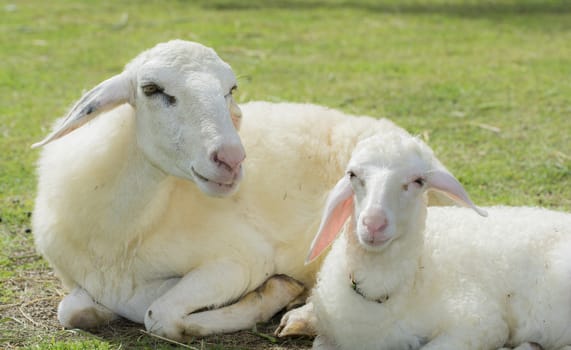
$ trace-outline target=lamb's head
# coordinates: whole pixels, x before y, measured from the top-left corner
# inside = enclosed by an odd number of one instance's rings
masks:
[[[237,188],[243,173],[241,164],[246,155],[237,132],[241,119],[241,111],[231,95],[236,88],[236,79],[231,68],[211,49],[199,44],[180,40],[174,40],[156,46],[142,53],[127,65],[123,72],[103,82],[84,95],[73,107],[61,126],[36,146],[40,146],[59,138],[79,127],[102,112],[123,103],[129,103],[136,110],[136,133],[137,145],[148,160],[167,174],[194,181],[205,194],[217,196],[223,196],[233,193]]]
[[[346,174],[339,181],[328,197],[318,234],[314,240],[307,261],[315,259],[333,240],[348,218],[353,214],[354,232],[360,245],[365,249],[371,251],[379,251],[390,245],[391,242],[406,234],[420,232],[424,227],[426,212],[426,203],[425,192],[430,189],[444,192],[459,204],[472,208],[481,215],[486,216],[485,212],[474,205],[460,183],[438,161],[429,147],[419,139],[403,133],[393,133],[381,136],[373,136],[362,141],[356,146],[346,170]]]

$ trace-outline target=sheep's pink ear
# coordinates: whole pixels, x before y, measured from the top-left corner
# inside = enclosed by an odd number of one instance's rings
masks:
[[[241,126],[242,120],[242,113],[240,108],[233,99],[234,98],[230,97],[230,101],[229,108],[232,121],[232,122],[235,127],[235,129],[239,131]]]
[[[82,96],[82,97],[72,108],[61,125],[43,140],[32,145],[32,148],[40,147],[63,136],[80,127],[103,111],[108,110],[122,103],[129,102],[129,98],[131,94],[130,80],[127,73],[124,72],[101,83]]]
[[[318,232],[311,245],[310,250],[305,262],[307,264],[314,260],[328,247],[337,236],[346,221],[353,212],[353,193],[350,181],[348,177],[344,176],[336,185],[330,193],[327,198],[324,211]]]
[[[428,184],[428,188],[441,191],[457,203],[463,206],[471,208],[480,215],[485,217],[488,215],[486,211],[478,207],[472,202],[464,188],[456,178],[446,170],[440,169],[428,174],[426,178]]]

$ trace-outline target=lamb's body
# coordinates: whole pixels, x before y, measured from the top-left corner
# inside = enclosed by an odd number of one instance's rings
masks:
[[[498,349],[506,344],[514,346],[526,342],[536,342],[547,349],[558,349],[571,343],[571,215],[537,208],[488,207],[489,218],[483,219],[466,208],[434,207],[428,209],[424,246],[418,237],[408,236],[405,240],[393,242],[382,255],[360,255],[347,253],[347,233],[335,243],[326,260],[312,299],[319,319],[319,332],[332,338],[344,349],[418,349],[427,344],[423,349]],[[398,280],[399,288],[388,295],[389,299],[382,304],[366,300],[352,289],[349,278],[348,259],[362,288],[372,295],[383,295],[386,281]]]
[[[387,120],[350,117],[336,111],[310,105],[252,103],[241,106],[244,116],[240,134],[246,151],[245,176],[237,193],[228,199],[212,198],[201,192],[194,183],[165,174],[145,160],[136,144],[134,109],[125,104],[95,118],[91,122],[44,148],[39,164],[39,185],[34,220],[37,249],[47,258],[67,288],[82,288],[98,303],[115,313],[137,322],[146,321],[148,329],[154,326],[144,316],[161,319],[160,327],[151,330],[175,339],[194,334],[204,334],[236,329],[218,324],[201,324],[188,318],[188,314],[208,306],[224,305],[255,289],[273,274],[285,274],[305,283],[309,287],[313,283],[316,266],[304,267],[303,259],[318,224],[324,196],[342,172],[356,141],[375,133],[399,128]],[[165,294],[184,277],[192,288],[186,291],[185,301]],[[148,308],[162,295],[164,309]],[[208,280],[208,288],[202,287],[203,279]],[[185,323],[178,317],[186,317]]]
[[[318,234],[312,243],[308,260],[317,257],[342,229],[346,219],[351,219],[324,262],[311,298],[314,318],[308,318],[312,311],[308,305],[288,319],[316,321],[318,334],[313,349],[452,350],[495,350],[508,346],[519,350],[531,349],[534,342],[547,349],[571,349],[571,215],[539,208],[517,207],[493,207],[483,210],[474,205],[461,184],[451,173],[436,162],[432,150],[421,141],[408,135],[391,133],[369,138],[358,143],[347,166],[346,175],[339,180],[328,196]],[[441,191],[468,209],[452,207],[426,208],[425,197],[428,190]]]

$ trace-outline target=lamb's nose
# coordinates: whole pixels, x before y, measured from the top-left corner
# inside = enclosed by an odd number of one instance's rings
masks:
[[[245,158],[245,152],[242,145],[241,144],[237,145],[224,145],[214,152],[211,157],[212,161],[216,163],[217,165],[225,167],[229,171],[233,171],[238,168]]]
[[[388,226],[388,221],[385,214],[381,212],[375,215],[368,215],[363,217],[362,221],[363,225],[367,228],[367,231],[371,233],[384,231],[383,230]]]

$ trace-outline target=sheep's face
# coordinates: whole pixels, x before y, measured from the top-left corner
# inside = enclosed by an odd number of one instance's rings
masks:
[[[387,135],[370,137],[362,141],[357,145],[347,168],[346,175],[340,179],[328,195],[319,229],[312,243],[306,262],[311,262],[323,252],[335,238],[347,219],[353,214],[354,229],[349,234],[354,232],[356,237],[349,236],[352,242],[356,241],[368,251],[381,251],[393,241],[405,236],[421,234],[425,223],[426,209],[424,194],[427,189],[442,191],[458,203],[473,209],[484,217],[487,213],[474,205],[460,183],[440,163],[434,156],[431,150],[422,141],[407,134],[395,132]]]
[[[96,117],[104,111],[128,102],[136,109],[137,143],[142,152],[152,164],[168,174],[194,181],[203,192],[209,195],[222,196],[234,193],[243,175],[241,164],[246,155],[236,130],[240,127],[241,113],[231,94],[236,88],[236,79],[229,65],[222,61],[213,50],[196,43],[174,40],[157,46],[140,54],[119,74],[101,83],[85,94],[72,108],[61,125],[43,140],[32,147],[39,147],[64,136]]]
[[[241,117],[241,112],[232,95],[237,86],[236,79],[229,65],[222,61],[213,50],[198,44],[179,41],[175,41],[159,45],[142,54],[127,67],[127,72],[131,71],[134,78],[132,102],[136,109],[137,127],[137,140],[139,147],[151,162],[168,174],[194,181],[202,191],[209,195],[222,196],[234,193],[243,175],[241,164],[246,155],[237,132]]]
[[[355,233],[360,244],[368,250],[380,250],[387,246],[394,240],[411,232],[420,232],[424,223],[426,207],[423,195],[426,188],[425,174],[429,172],[431,166],[432,154],[424,149],[418,140],[410,137],[380,138],[372,137],[359,144],[354,153],[347,169],[347,173],[354,195],[354,205]]]

